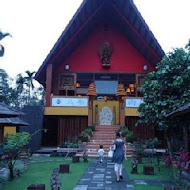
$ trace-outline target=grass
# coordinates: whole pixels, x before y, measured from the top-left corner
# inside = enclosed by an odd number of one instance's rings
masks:
[[[135,190],[164,190],[164,187],[157,186],[143,185],[135,185]]]
[[[168,169],[162,161],[159,166],[160,170],[159,172],[157,165],[154,165],[154,175],[144,175],[143,170],[143,164],[138,164],[138,174],[132,174],[130,173],[132,169],[131,162],[132,164],[132,160],[130,157],[126,162],[125,160],[124,166],[128,172],[130,176],[130,179],[134,180],[138,179],[149,180],[147,179],[157,180],[155,179],[160,180],[174,180],[173,177],[171,170]],[[146,159],[144,159],[143,162],[148,164]]]
[[[74,188],[84,171],[88,166],[88,163],[84,163],[82,160],[78,163],[72,163],[70,158],[56,157],[31,157],[29,161],[28,168],[29,169],[18,178],[15,178],[13,181],[9,182],[3,186],[3,190],[13,190],[17,189],[22,190],[26,190],[29,185],[37,183],[38,184],[45,184],[46,188],[46,190],[51,190],[50,183],[50,177],[54,168],[59,168],[60,163],[61,164],[66,163],[70,164],[70,173],[66,174],[61,174],[59,175],[62,181],[62,184],[61,189],[68,190],[70,190]],[[130,173],[131,169],[131,159],[128,159],[128,160],[124,162],[124,166],[126,169],[132,180],[140,179],[144,180],[149,179],[155,179],[160,180],[162,179],[167,180],[171,180],[173,179],[169,171],[165,166],[164,164],[160,164],[160,167],[161,171],[158,171],[157,167],[155,167],[155,175],[144,175],[143,172],[143,164],[139,164],[138,166],[138,170],[139,174],[132,174]],[[159,186],[143,185],[138,185],[134,184],[135,188],[135,190],[164,190],[164,187]]]
[[[154,164],[153,163],[154,169],[154,175],[144,175],[143,170],[143,166],[144,164],[151,165],[152,164],[149,164],[148,160],[143,158],[143,164],[138,164],[138,174],[131,174],[132,166],[132,158],[129,158],[128,160],[124,162],[124,166],[126,170],[127,170],[131,180],[174,180],[172,172],[167,168],[163,162],[160,162],[159,166],[160,170],[159,172],[158,167],[158,166]],[[153,185],[138,185],[134,184],[135,190],[164,190],[164,187]]]
[[[35,163],[32,163],[28,164],[28,170],[24,173],[18,178],[16,178],[12,181],[9,182],[3,186],[3,190],[16,190],[14,189],[22,190],[26,190],[29,185],[34,184],[45,184],[46,188],[46,190],[51,190],[50,183],[50,177],[54,168],[59,168],[59,165],[62,164],[66,163],[70,164],[70,173],[66,174],[58,174],[62,181],[62,186],[60,187],[65,190],[69,190],[73,189],[84,171],[87,167],[89,163],[84,163],[82,160],[78,163],[72,163],[70,158],[62,158],[58,157],[56,158],[52,157],[46,158],[36,157],[38,158],[33,158],[29,161],[35,161]]]

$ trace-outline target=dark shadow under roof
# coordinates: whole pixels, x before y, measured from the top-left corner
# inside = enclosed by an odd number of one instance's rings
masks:
[[[190,102],[188,103],[183,106],[179,108],[167,115],[167,117],[171,118],[184,115],[188,113],[190,113]]]

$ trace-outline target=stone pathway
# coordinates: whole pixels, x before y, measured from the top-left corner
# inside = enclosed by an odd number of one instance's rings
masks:
[[[133,181],[129,179],[129,176],[126,171],[127,170],[123,170],[123,175],[124,179],[122,181],[118,182],[116,181],[116,177],[114,171],[114,165],[111,161],[110,159],[105,159],[103,163],[102,164],[97,161],[99,160],[94,159],[89,165],[89,166],[81,177],[81,178],[76,186],[73,190],[135,190],[133,183],[134,184],[145,185],[145,186],[149,184],[150,185],[160,186],[164,185],[173,186],[177,185],[173,182],[168,180],[135,180]]]
[[[116,181],[116,177],[114,171],[114,164],[109,159],[107,160],[105,159],[102,164],[97,162],[99,161],[95,159],[94,159],[82,176],[75,188],[72,190],[134,190],[134,188],[132,184],[126,171],[124,169],[123,174],[124,179],[120,182],[118,182]]]

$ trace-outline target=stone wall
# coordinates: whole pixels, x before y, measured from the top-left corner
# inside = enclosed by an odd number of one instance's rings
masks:
[[[21,132],[25,131],[31,134],[36,133],[34,132],[40,131],[34,135],[30,141],[29,146],[29,147],[31,150],[33,152],[41,148],[42,132],[44,132],[40,130],[43,128],[43,116],[44,108],[41,106],[25,106],[21,111],[25,113],[24,117],[23,115],[22,118],[22,119],[29,123],[29,126],[21,126],[19,130],[19,132]]]

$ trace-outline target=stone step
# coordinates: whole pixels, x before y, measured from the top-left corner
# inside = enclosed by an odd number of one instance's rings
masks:
[[[90,139],[90,140],[85,147],[85,148],[87,151],[89,157],[97,157],[97,152],[99,148],[100,145],[103,145],[105,153],[105,157],[107,157],[109,149],[115,139],[115,134],[117,130],[118,132],[119,126],[115,125],[117,126],[96,126],[92,136]],[[127,156],[130,157],[133,155],[133,148],[129,148],[127,145]],[[81,156],[84,154],[81,152],[77,152],[76,156],[77,155]]]
[[[91,139],[92,141],[95,140],[110,140],[111,141],[115,139],[112,137],[104,136],[100,136],[98,137],[97,135],[96,137],[92,137]]]
[[[96,134],[101,135],[102,134],[111,135],[115,137],[115,133],[113,132],[100,131],[97,131],[93,132],[93,135],[98,135]]]
[[[93,131],[98,132],[103,132],[115,134],[115,130],[107,129],[109,130],[100,129],[96,129]]]
[[[105,133],[93,133],[92,137],[93,135],[93,137],[98,136],[112,136],[110,137],[115,138],[115,134],[108,133],[104,132]]]
[[[111,146],[112,144],[112,142],[111,141],[107,142],[106,142],[102,140],[98,141],[95,142],[91,141],[87,144],[90,145],[99,145],[97,144],[101,145],[106,146]]]

